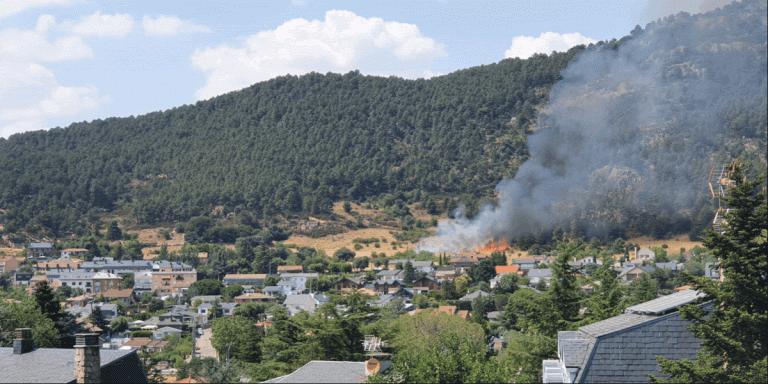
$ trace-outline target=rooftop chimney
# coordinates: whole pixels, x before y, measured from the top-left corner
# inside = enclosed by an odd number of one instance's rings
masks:
[[[34,350],[34,340],[32,336],[32,328],[17,328],[15,336],[13,343],[13,354],[23,354]]]
[[[95,333],[76,334],[75,355],[75,377],[77,383],[100,383],[100,358],[99,335]]]

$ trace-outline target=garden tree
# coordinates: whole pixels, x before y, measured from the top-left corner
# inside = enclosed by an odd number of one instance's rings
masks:
[[[392,373],[387,373],[390,381],[458,383],[473,382],[504,382],[508,381],[503,375],[503,368],[494,360],[487,360],[486,355],[485,335],[481,325],[434,310],[426,310],[411,316],[402,316],[391,324],[387,330],[386,337],[394,348],[395,352]],[[381,376],[375,375],[369,378],[369,382],[381,382],[386,381]]]
[[[506,253],[504,252],[500,252],[496,251],[498,252],[492,252],[490,256],[491,256],[491,260],[494,266],[502,266],[507,265],[507,260]]]
[[[495,266],[492,260],[485,259],[474,265],[469,269],[468,274],[474,282],[478,282],[482,281],[489,282],[495,275]]]
[[[259,303],[251,302],[236,307],[233,311],[233,316],[239,316],[251,319],[254,323],[262,320],[266,315],[266,311],[275,304],[269,303]]]
[[[157,363],[159,362],[159,358],[157,354],[152,353],[148,351],[146,347],[141,347],[140,351],[138,354],[139,359],[142,363],[143,369],[147,376],[149,383],[164,383],[165,379],[162,375],[160,370],[156,368]]]
[[[60,299],[64,299],[72,297],[73,288],[72,287],[67,285],[63,285],[56,289],[56,293],[60,296]]]
[[[241,365],[238,360],[231,361],[227,364],[222,363],[214,358],[208,357],[202,359],[202,377],[212,383],[234,383],[239,382],[242,369]]]
[[[223,315],[223,310],[219,302],[219,300],[214,300],[211,304],[211,308],[209,312],[208,313],[208,319],[217,319],[222,317]]]
[[[655,279],[651,278],[649,274],[644,273],[631,282],[630,290],[629,305],[633,305],[652,300],[658,297],[658,283]]]
[[[264,281],[264,286],[276,286],[277,284],[281,279],[279,276],[267,276],[265,280]]]
[[[653,382],[765,382],[768,378],[768,335],[765,331],[765,326],[768,322],[768,206],[765,189],[758,193],[754,192],[765,183],[765,174],[759,179],[751,182],[742,176],[741,166],[737,166],[730,178],[736,182],[724,199],[728,205],[735,210],[725,215],[724,233],[709,232],[702,242],[719,260],[719,267],[723,270],[724,282],[716,281],[684,273],[685,281],[707,295],[702,302],[711,302],[708,311],[697,305],[684,306],[680,309],[683,319],[693,321],[690,331],[703,342],[696,361],[681,360],[677,361],[658,358],[662,372],[671,375],[669,381],[651,376]]]
[[[507,345],[502,350],[498,360],[504,366],[514,368],[510,369],[512,378],[510,382],[519,383],[537,383],[541,381],[542,373],[542,361],[546,359],[551,359],[556,358],[555,352],[557,347],[557,338],[549,337],[535,333],[522,333],[514,330],[510,330],[504,334],[504,339]]]
[[[593,293],[586,298],[586,308],[583,324],[591,324],[621,314],[625,308],[623,299],[624,291],[616,278],[616,275],[609,267],[608,259],[602,264],[593,275],[594,279],[592,283]]]
[[[13,276],[9,273],[4,273],[0,274],[0,289],[4,290],[11,286],[13,283]]]
[[[233,301],[234,297],[238,296],[242,294],[244,289],[241,285],[237,284],[233,284],[235,285],[228,286],[221,289],[221,294],[226,300],[227,301]]]
[[[55,327],[55,323],[42,312],[34,297],[24,295],[16,299],[0,300],[0,341],[0,346],[5,347],[12,347],[16,328],[31,328],[35,342],[35,348],[56,348],[60,346],[60,335]]]
[[[513,293],[519,288],[518,283],[519,285],[520,278],[517,274],[513,273],[508,273],[503,275],[497,284],[495,288],[495,292],[499,294],[506,293]]]
[[[364,359],[364,350],[361,342],[364,338],[364,334],[360,330],[360,324],[365,318],[365,314],[359,311],[358,305],[352,304],[353,311],[351,315],[345,316],[340,316],[334,303],[326,303],[319,309],[315,315],[306,317],[302,323],[302,328],[311,334],[303,348],[303,359],[316,360],[345,361],[358,361]],[[365,307],[364,302],[360,304]]]
[[[95,326],[99,328],[104,332],[108,331],[108,325],[99,306],[94,306],[91,316],[92,322]]]
[[[117,221],[113,220],[114,221],[111,221],[108,227],[106,235],[106,240],[112,241],[121,240],[122,238],[122,232],[118,225]]]
[[[405,263],[403,270],[403,279],[406,284],[411,284],[416,279],[416,275],[415,270],[412,263],[409,261]]]
[[[191,284],[188,290],[188,295],[191,297],[202,295],[220,295],[221,291],[224,286],[222,282],[218,280],[212,279],[202,279],[204,280],[199,280]]]
[[[135,282],[135,277],[133,273],[126,273],[122,275],[122,279],[121,288],[124,289],[134,288]]]
[[[472,278],[467,275],[462,275],[455,278],[453,282],[453,286],[455,291],[455,294],[459,297],[463,296],[467,293],[468,285],[472,282]]]
[[[491,311],[495,311],[495,304],[493,298],[490,296],[477,296],[472,302],[471,307],[472,305],[471,317],[474,322],[482,324],[485,320],[486,314]]]
[[[61,306],[58,295],[55,294],[47,281],[41,281],[36,286],[36,290],[34,296],[35,300],[45,317],[54,322],[54,326],[62,337],[69,335],[80,327],[76,322],[74,316],[65,312]],[[69,336],[64,344],[68,344],[74,343]]]
[[[151,298],[147,303],[147,310],[150,312],[156,312],[161,310],[165,307],[163,301],[157,298]]]
[[[297,317],[291,317],[285,309],[281,308],[275,308],[272,319],[273,323],[268,332],[261,345],[261,352],[263,369],[259,373],[260,377],[271,375],[279,376],[291,372],[307,362],[302,360],[302,351],[304,342],[307,340],[308,336],[305,331],[299,323]]]
[[[109,327],[112,332],[120,333],[128,329],[129,323],[129,319],[124,316],[119,316],[111,322]]]
[[[124,255],[131,260],[139,260],[143,258],[142,247],[140,243],[136,240],[129,240],[123,247],[124,251]]]
[[[210,341],[222,359],[226,358],[228,348],[230,358],[234,357],[242,361],[254,363],[259,361],[261,352],[259,345],[262,339],[262,335],[260,330],[254,326],[254,321],[250,318],[239,316],[217,318],[214,322],[212,327],[213,335]]]
[[[581,289],[577,281],[577,274],[574,268],[568,263],[576,253],[576,245],[563,242],[559,244],[560,254],[556,260],[551,264],[552,273],[552,277],[549,288],[544,296],[558,318],[556,326],[558,330],[570,330],[579,319],[579,314],[581,297],[580,296]]]
[[[358,257],[360,258],[355,258],[353,263],[354,267],[355,268],[362,271],[364,269],[368,267],[370,263],[370,259],[367,257]]]
[[[55,323],[63,314],[61,304],[53,290],[46,280],[36,283],[35,290],[34,298],[44,315]]]
[[[348,261],[352,260],[355,256],[355,252],[352,251],[347,248],[342,248],[334,252],[334,258],[344,261]]]

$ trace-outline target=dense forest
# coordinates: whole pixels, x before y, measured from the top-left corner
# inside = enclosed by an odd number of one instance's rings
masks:
[[[363,202],[394,196],[393,204],[420,202],[434,214],[450,213],[461,203],[468,204],[467,217],[475,215],[481,203],[496,200],[495,186],[503,179],[513,177],[529,156],[529,135],[544,128],[551,91],[568,66],[593,51],[611,52],[644,34],[670,34],[703,18],[677,15],[660,21],[645,32],[639,27],[620,40],[572,48],[568,52],[536,55],[528,59],[508,59],[425,80],[363,76],[359,72],[283,76],[201,102],[141,116],[75,123],[66,128],[16,134],[0,142],[0,235],[23,233],[36,238],[86,234],[102,212],[119,211],[140,224],[185,222],[223,205],[224,213],[246,211],[256,219],[328,214],[333,203],[342,200]],[[677,173],[689,172],[687,183],[699,182],[698,173],[707,174],[712,165],[738,158],[755,173],[765,168],[766,100],[764,94],[737,94],[726,103],[698,107],[682,119],[660,122],[678,134],[657,139],[649,136],[642,158],[666,182],[673,186]],[[664,76],[684,78],[692,70],[716,74],[729,68],[722,59],[752,50],[765,40],[765,19],[751,15],[763,5],[746,2],[709,17],[708,31],[734,43],[726,51],[722,43],[706,52],[695,46],[670,47],[669,67],[677,70]],[[661,237],[680,232],[699,232],[708,225],[714,212],[702,179],[699,196],[687,210],[650,210],[635,206],[609,206],[621,220],[622,233],[613,233],[616,237],[645,234]],[[688,116],[699,115],[704,108],[716,116],[707,122],[721,133],[705,140],[690,141]],[[672,112],[696,106],[699,99],[691,97],[678,104],[670,98],[662,108]],[[674,168],[695,150],[695,171]],[[750,65],[765,68],[765,42]],[[741,27],[724,34],[710,25],[731,25],[737,21]],[[578,220],[553,229],[579,232]],[[586,206],[587,213],[605,208]],[[594,220],[588,213],[581,221]]]
[[[500,178],[513,176],[517,165],[527,158],[526,131],[536,114],[535,108],[546,101],[548,87],[555,83],[570,59],[585,47],[577,47],[564,54],[540,55],[527,60],[510,59],[491,65],[476,67],[429,80],[373,77],[351,72],[344,75],[330,73],[281,77],[205,101],[139,117],[115,118],[73,124],[67,128],[18,134],[0,142],[0,206],[7,210],[4,219],[7,231],[25,229],[33,234],[41,229],[55,235],[78,227],[89,210],[127,208],[138,222],[153,223],[183,220],[209,212],[216,206],[244,206],[259,217],[304,212],[316,214],[328,211],[332,203],[341,199],[361,200],[387,192],[421,190],[428,194],[488,196]]]

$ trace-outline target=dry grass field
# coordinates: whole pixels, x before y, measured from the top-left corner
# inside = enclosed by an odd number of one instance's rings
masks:
[[[356,252],[357,256],[370,256],[371,252],[384,253],[388,256],[394,255],[395,253],[411,249],[415,249],[415,245],[408,243],[410,242],[401,243],[395,248],[391,242],[396,240],[391,233],[391,229],[381,228],[364,228],[366,229],[352,230],[345,233],[317,238],[312,238],[304,236],[291,235],[288,240],[284,241],[285,244],[294,244],[300,247],[309,247],[325,251],[327,255],[332,256],[337,250],[345,247]],[[373,238],[384,239],[386,242],[380,242],[380,247],[376,248],[374,244],[361,244],[363,248],[359,250],[354,250],[354,238]]]

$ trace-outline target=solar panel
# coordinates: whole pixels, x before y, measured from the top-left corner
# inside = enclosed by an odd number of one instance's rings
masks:
[[[655,315],[662,314],[677,307],[688,304],[699,298],[704,297],[706,294],[693,290],[686,290],[633,306],[629,307],[625,310],[625,313],[630,314],[648,314]]]

